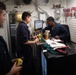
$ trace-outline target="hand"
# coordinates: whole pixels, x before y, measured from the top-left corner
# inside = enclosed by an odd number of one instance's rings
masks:
[[[37,30],[34,32],[39,33],[40,33],[40,30]]]
[[[13,58],[12,63],[15,63],[17,61],[17,57],[16,59],[14,59]]]
[[[37,37],[38,36],[33,36],[33,39],[36,39]]]
[[[8,74],[5,75],[13,75],[18,73],[22,68],[21,66],[16,66],[16,61]]]
[[[34,41],[35,43],[39,41],[39,39],[37,37]]]
[[[55,37],[56,39],[60,39],[60,38],[57,34]]]

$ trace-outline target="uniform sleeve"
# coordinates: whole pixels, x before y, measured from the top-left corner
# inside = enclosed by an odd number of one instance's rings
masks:
[[[1,45],[0,46],[0,75],[4,75],[8,73],[11,69],[12,65],[11,64],[11,60],[9,60],[9,58],[5,50],[5,47]]]
[[[43,30],[42,28],[42,33],[46,32],[45,31],[45,27]]]
[[[48,27],[44,27],[46,28],[42,29],[43,34],[45,31],[46,30],[50,30],[50,28]]]

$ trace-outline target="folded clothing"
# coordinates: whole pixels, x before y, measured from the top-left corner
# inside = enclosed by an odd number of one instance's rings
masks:
[[[62,48],[57,48],[55,51],[54,48],[50,46],[50,45],[45,42],[45,43],[42,44],[42,47],[47,50],[47,51],[52,53],[53,54],[67,54],[67,51],[66,50]]]

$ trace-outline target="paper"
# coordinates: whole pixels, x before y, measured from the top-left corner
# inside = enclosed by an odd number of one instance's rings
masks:
[[[56,42],[62,42],[60,41],[62,40],[53,38],[50,40],[52,40]]]
[[[66,45],[62,43],[59,43],[55,41],[49,39],[44,41],[46,41],[46,43],[47,43],[52,47],[56,49],[57,48],[61,48],[66,47]]]
[[[46,17],[44,13],[40,13],[40,20],[41,20],[45,21],[46,19]]]

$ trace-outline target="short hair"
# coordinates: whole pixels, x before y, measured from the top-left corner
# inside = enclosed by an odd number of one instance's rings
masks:
[[[27,16],[31,16],[32,15],[28,12],[23,12],[22,16],[22,20],[25,20]]]
[[[2,10],[6,10],[6,5],[2,2],[0,0],[0,13]]]
[[[50,17],[47,18],[47,21],[53,21],[54,23],[54,18],[50,16]]]

